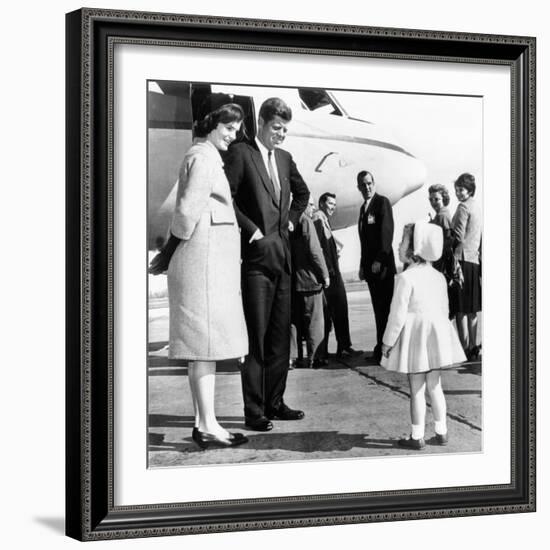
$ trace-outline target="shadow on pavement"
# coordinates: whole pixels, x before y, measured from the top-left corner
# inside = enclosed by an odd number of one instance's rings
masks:
[[[343,363],[335,362],[338,360],[329,359],[329,364],[322,366],[316,366],[312,368],[301,366],[295,366],[292,370],[309,370],[313,371],[334,370],[339,370],[349,368]]]
[[[190,416],[182,416],[158,414],[149,414],[149,428],[187,428],[192,429],[194,425],[194,417]],[[239,429],[243,429],[243,416],[217,416],[218,420],[223,427],[229,430]]]
[[[168,346],[168,341],[160,341],[158,342],[149,342],[148,345],[148,352],[156,352]]]
[[[147,361],[149,371],[148,376],[170,376],[187,375],[187,367],[188,361],[179,359],[170,359],[165,356],[155,355],[149,355]],[[216,374],[232,374],[240,372],[238,360],[233,359],[232,360],[218,361],[216,367]]]
[[[307,453],[312,452],[324,452],[347,451],[355,448],[374,449],[390,449],[398,447],[397,439],[368,438],[368,434],[347,434],[334,431],[320,431],[318,432],[281,433],[258,434],[254,435],[246,433],[249,441],[239,448],[246,449],[251,449],[259,451],[278,450]],[[192,440],[190,434],[180,442],[166,441],[163,433],[149,433],[149,451],[173,451],[185,453],[201,451]],[[220,449],[229,451],[232,449],[224,449]]]
[[[482,373],[482,366],[481,362],[469,362],[471,363],[466,363],[462,366],[457,369],[457,372],[461,374],[468,374],[481,375]]]
[[[478,395],[480,398],[482,394],[481,390],[444,390],[445,395]]]

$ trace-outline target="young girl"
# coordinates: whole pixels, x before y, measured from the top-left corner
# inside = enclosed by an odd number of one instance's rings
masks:
[[[395,278],[395,287],[388,321],[383,338],[381,365],[386,369],[408,374],[411,395],[410,408],[412,428],[410,438],[399,440],[399,446],[419,450],[425,447],[424,437],[426,405],[425,395],[426,387],[430,396],[435,425],[435,444],[446,445],[448,441],[446,421],[446,403],[441,384],[441,370],[467,360],[455,330],[448,318],[447,284],[443,275],[432,267],[431,262],[437,260],[442,255],[443,235],[439,226],[425,222],[418,222],[405,226],[398,256],[408,268]]]

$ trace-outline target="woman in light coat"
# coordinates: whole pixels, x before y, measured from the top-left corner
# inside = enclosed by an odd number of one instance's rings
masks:
[[[235,446],[248,441],[242,434],[229,432],[220,425],[215,415],[214,400],[216,361],[242,357],[248,353],[248,339],[242,305],[240,274],[240,236],[233,206],[230,188],[224,172],[220,151],[225,151],[235,138],[244,118],[243,110],[237,104],[226,104],[210,113],[196,126],[195,137],[205,138],[194,143],[185,155],[180,171],[175,210],[171,226],[171,236],[157,264],[164,262],[176,245],[168,267],[168,284],[170,319],[169,344],[169,357],[188,360],[188,375],[195,413],[195,426],[192,439],[202,448]]]

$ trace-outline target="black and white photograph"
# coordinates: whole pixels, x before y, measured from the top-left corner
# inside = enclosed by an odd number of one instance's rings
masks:
[[[143,269],[147,276],[147,448],[148,469],[211,465],[481,453],[484,447],[482,260],[484,183],[483,97],[471,94],[413,93],[403,90],[257,86],[223,82],[147,80],[147,228]]]
[[[534,38],[375,27],[83,8],[67,14],[67,364],[66,419],[67,535],[80,540],[197,534],[529,512],[535,509],[535,224]]]
[[[2,39],[3,101],[2,217],[3,257],[1,540],[5,549],[216,550],[332,550],[341,548],[534,550],[544,547],[550,518],[550,479],[545,469],[550,454],[549,347],[544,345],[550,312],[549,253],[550,160],[550,35],[546,3],[417,0],[312,2],[97,0],[32,1],[5,4]]]

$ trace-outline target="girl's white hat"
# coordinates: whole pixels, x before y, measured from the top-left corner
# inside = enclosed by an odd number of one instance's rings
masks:
[[[414,250],[414,255],[431,262],[438,260],[442,256],[443,242],[443,233],[441,227],[435,224],[422,220],[415,223],[414,226],[414,240],[413,244]]]

